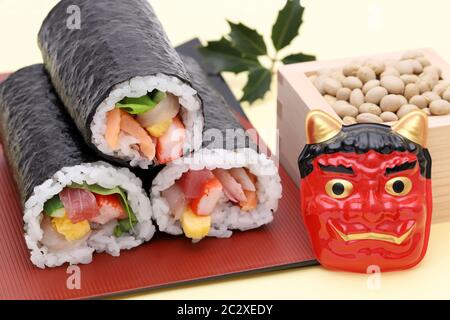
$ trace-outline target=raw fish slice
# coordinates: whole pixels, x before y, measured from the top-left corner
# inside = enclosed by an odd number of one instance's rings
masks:
[[[187,199],[195,199],[201,196],[202,188],[205,183],[214,177],[211,171],[206,169],[201,170],[190,170],[184,173],[177,183],[180,187],[182,191]]]
[[[216,169],[212,172],[220,181],[223,187],[225,195],[228,197],[230,201],[237,202],[246,202],[247,200],[242,187],[231,175],[227,170],[223,169]]]
[[[235,180],[242,186],[243,190],[252,191],[256,191],[255,185],[254,184],[252,180],[249,176],[244,168],[232,168],[231,170],[230,168],[230,173]]]
[[[69,188],[65,188],[60,194],[60,198],[64,206],[66,213],[68,217],[72,223],[77,223],[86,220],[92,219],[96,217],[100,214],[98,206],[94,194],[89,191],[83,189]]]

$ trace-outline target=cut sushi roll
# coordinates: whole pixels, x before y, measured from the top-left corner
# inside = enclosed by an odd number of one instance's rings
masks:
[[[117,257],[122,249],[131,249],[151,239],[155,231],[151,218],[151,204],[142,187],[142,182],[126,168],[117,168],[100,160],[82,141],[81,137],[54,92],[43,65],[35,65],[17,71],[0,85],[0,125],[4,148],[19,191],[21,195],[24,211],[24,226],[26,243],[31,252],[31,261],[40,268],[58,266],[67,263],[91,263],[93,252],[106,252]]]
[[[258,152],[257,148],[232,113],[221,95],[211,87],[201,68],[193,59],[182,57],[188,70],[191,74],[193,84],[203,99],[204,115],[203,148],[191,155],[174,161],[162,169],[153,181],[150,192],[154,217],[160,230],[175,235],[183,234],[187,237],[197,241],[207,236],[220,237],[230,237],[234,229],[243,231],[259,227],[271,222],[282,194],[280,179],[276,165],[267,155]]]
[[[148,2],[144,0],[121,1],[117,0],[63,0],[56,5],[43,22],[38,39],[44,62],[57,92],[87,143],[108,159],[144,169],[172,161],[192,151],[200,148],[203,122],[200,99],[190,85],[190,79],[180,58],[171,45],[160,23]],[[68,6],[78,6],[81,14],[80,29],[62,28],[68,20],[67,10]]]
[[[160,231],[176,235],[183,234],[187,237],[198,241],[206,236],[221,237],[228,237],[232,235],[232,230],[239,230],[243,231],[259,227],[269,223],[273,220],[273,212],[276,211],[282,190],[277,168],[272,160],[250,148],[231,150],[206,148],[195,152],[192,156],[178,160],[168,165],[156,176],[151,188],[151,197],[153,213]]]
[[[144,169],[154,164],[165,164],[178,158],[194,149],[194,144],[199,145],[202,127],[202,119],[199,101],[194,90],[176,78],[160,74],[156,76],[137,77],[118,85],[114,87],[107,99],[103,101],[97,109],[90,126],[92,137],[91,141],[102,153],[129,161],[131,166],[138,166]]]
[[[118,169],[104,162],[82,164],[70,167],[64,167],[43,183],[34,188],[33,192],[24,205],[25,238],[28,247],[31,251],[31,261],[38,267],[52,267],[61,265],[67,262],[73,264],[91,262],[93,252],[106,252],[114,256],[119,256],[121,250],[133,248],[152,238],[155,228],[151,221],[151,210],[150,203],[141,186],[141,181],[137,178],[126,168]]]

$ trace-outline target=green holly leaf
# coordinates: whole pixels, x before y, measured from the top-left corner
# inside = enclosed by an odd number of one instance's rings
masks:
[[[242,102],[246,101],[252,103],[258,99],[263,98],[266,92],[270,90],[272,75],[271,71],[265,68],[261,67],[254,69],[250,70],[247,83],[243,90],[244,92],[243,96],[241,99]]]
[[[298,35],[299,29],[303,21],[302,20],[304,9],[301,5],[299,0],[288,0],[284,8],[279,11],[277,19],[272,29],[272,41],[275,47],[278,51],[290,44],[293,39]]]
[[[223,37],[220,40],[208,42],[207,46],[198,49],[208,63],[214,68],[215,72],[228,71],[238,73],[249,70],[253,68],[257,68],[261,66],[256,56],[247,56],[241,53],[240,51],[233,47],[230,41]]]
[[[302,62],[312,61],[316,60],[316,56],[312,55],[311,55],[301,53],[295,54],[294,54],[287,56],[281,60],[285,64],[290,64]]]
[[[256,30],[248,27],[241,23],[237,24],[228,21],[229,25],[231,29],[229,36],[230,36],[232,45],[237,49],[243,53],[247,55],[254,56],[259,56],[267,54],[267,48],[263,36],[259,34]]]

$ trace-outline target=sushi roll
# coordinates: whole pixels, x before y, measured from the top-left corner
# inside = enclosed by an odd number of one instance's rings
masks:
[[[22,201],[25,239],[31,254],[31,262],[41,268],[58,266],[65,263],[74,264],[91,262],[94,251],[108,253],[117,257],[121,250],[135,247],[152,238],[155,228],[151,220],[151,205],[139,179],[126,168],[117,168],[99,160],[98,156],[86,146],[71,119],[64,110],[54,91],[43,65],[39,64],[24,68],[9,76],[0,86],[0,131],[4,149]]]
[[[200,66],[193,59],[183,57],[186,66],[191,74],[194,87],[203,99],[205,123],[202,148],[188,157],[178,159],[164,167],[154,179],[150,190],[153,214],[160,231],[175,235],[183,234],[195,242],[207,236],[216,237],[231,237],[233,230],[245,231],[270,223],[273,219],[273,213],[277,208],[282,191],[278,170],[274,162],[258,150],[232,113],[222,96],[212,88]]]
[[[200,101],[195,90],[190,85],[190,79],[179,56],[170,43],[150,4],[145,0],[66,0],[58,3],[45,19],[39,33],[38,40],[45,66],[49,73],[54,87],[87,143],[106,158],[124,164],[145,169],[170,162],[200,147],[203,121]],[[75,9],[73,19],[79,18],[79,25],[67,26],[71,21],[68,12]]]

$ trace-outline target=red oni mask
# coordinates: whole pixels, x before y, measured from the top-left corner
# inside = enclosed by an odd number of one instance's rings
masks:
[[[392,127],[376,124],[358,124],[344,127],[325,113],[313,110],[308,116],[306,126],[308,143],[299,158],[299,166],[302,177],[300,187],[302,213],[317,258],[322,265],[328,268],[367,273],[373,267],[383,272],[413,267],[422,260],[426,252],[428,242],[432,209],[431,182],[430,178],[431,160],[428,151],[425,147],[428,127],[427,116],[421,112],[412,112]]]

